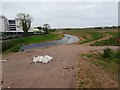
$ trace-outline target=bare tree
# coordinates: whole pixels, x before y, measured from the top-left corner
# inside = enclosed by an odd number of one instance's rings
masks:
[[[29,14],[23,13],[18,13],[17,16],[17,18],[19,22],[19,27],[21,27],[24,32],[24,35],[27,36],[28,34],[28,30],[29,30],[31,26],[32,18]]]
[[[48,33],[49,28],[50,30],[50,25],[48,24],[44,24],[43,27],[46,33],[47,35]]]

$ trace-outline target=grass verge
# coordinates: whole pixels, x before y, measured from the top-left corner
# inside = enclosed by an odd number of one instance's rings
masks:
[[[63,33],[65,34],[69,34],[74,35],[80,38],[80,40],[78,44],[81,44],[96,40],[97,40],[106,36],[107,35],[111,35],[114,37],[112,38],[107,41],[106,40],[99,43],[98,42],[95,44],[92,45],[95,46],[103,45],[101,46],[106,45],[112,45],[116,46],[119,44],[117,43],[118,41],[120,45],[120,42],[118,37],[119,35],[117,30],[116,29],[112,29],[108,30],[104,29],[99,30],[95,30],[89,29],[91,30],[87,29],[83,29],[85,30],[64,30]]]
[[[109,39],[100,41],[98,42],[96,42],[90,46],[108,46],[106,45],[113,46],[120,46],[120,34],[116,32],[107,32],[113,36],[113,37]]]
[[[91,62],[97,66],[101,67],[102,69],[107,70],[107,72],[113,73],[117,75],[118,73],[118,65],[120,65],[120,51],[116,50],[118,51],[113,51],[112,57],[108,58],[104,58],[103,53],[103,51],[99,52],[94,52],[91,54],[84,54],[83,57],[87,57],[85,58],[90,59]]]
[[[43,34],[45,35],[41,35],[26,37],[24,37],[12,40],[7,41],[3,41],[2,44],[2,53],[4,54],[13,52],[17,52],[20,48],[20,46],[34,43],[39,43],[51,41],[60,39],[64,36],[61,34]]]

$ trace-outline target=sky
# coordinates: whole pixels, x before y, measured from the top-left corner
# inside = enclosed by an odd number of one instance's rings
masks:
[[[90,2],[74,2],[76,1],[68,2],[67,1],[61,2],[54,2],[56,1],[48,2],[47,1],[45,2],[41,1],[41,2],[34,1],[30,2],[8,2],[4,1],[3,3],[2,1],[2,12],[0,12],[0,15],[4,15],[5,16],[9,19],[13,19],[17,17],[16,15],[21,12],[23,13],[27,13],[31,15],[33,19],[32,22],[32,26],[44,26],[42,25],[46,23],[50,24],[51,28],[71,28],[69,27],[76,28],[88,27],[101,26],[109,26],[118,25],[118,2],[102,2],[104,1],[98,2],[94,2],[96,1]]]

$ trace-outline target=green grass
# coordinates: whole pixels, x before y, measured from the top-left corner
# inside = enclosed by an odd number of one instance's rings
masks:
[[[120,35],[116,32],[107,32],[113,36],[113,37],[109,39],[100,41],[98,42],[96,42],[90,46],[108,46],[106,45],[113,46],[120,46]]]
[[[106,40],[99,43],[97,42],[96,44],[92,44],[95,46],[99,45],[97,46],[102,45],[113,45],[117,46],[118,44],[116,39],[119,39],[117,37],[119,36],[118,33],[117,29],[103,29],[99,30],[91,29],[86,29],[82,30],[64,30],[63,33],[68,34],[74,35],[80,38],[81,40],[81,36],[84,40],[81,41],[80,39],[79,44],[81,44],[96,40],[97,40],[106,36],[107,35],[112,35],[114,38],[107,41]]]
[[[116,75],[118,72],[118,65],[120,65],[120,51],[113,51],[113,54],[111,58],[105,58],[102,56],[104,55],[98,52],[97,54],[91,53],[93,54],[84,54],[83,57],[85,57],[91,61],[91,62],[97,66],[101,67],[102,69],[106,70],[111,73],[114,72]]]
[[[82,38],[80,37],[84,38],[84,41],[80,41],[79,44],[87,43],[88,42],[99,39],[105,36],[105,33],[103,32],[97,32],[97,30],[69,30],[71,31],[65,30],[67,31],[63,31],[64,33],[74,35],[80,38]]]
[[[85,43],[99,39],[103,37],[103,34],[99,32],[88,32],[89,35],[90,33],[91,38],[87,37],[89,38],[85,38],[87,39],[79,44],[81,44]]]
[[[45,35],[40,35],[34,36],[26,37],[15,39],[8,41],[6,41],[2,42],[2,53],[4,54],[12,52],[17,52],[20,48],[21,45],[23,45],[35,43],[48,42],[49,41],[61,39],[63,36],[62,34],[43,34]]]
[[[115,37],[115,36],[119,36],[120,34],[118,31],[116,32],[108,32],[106,33],[110,34]]]
[[[118,38],[116,37],[112,37],[114,38],[111,38],[107,40],[103,40],[99,42],[97,42],[91,45],[92,46],[108,46],[106,45],[113,46],[120,46],[120,42],[119,44],[117,41]]]

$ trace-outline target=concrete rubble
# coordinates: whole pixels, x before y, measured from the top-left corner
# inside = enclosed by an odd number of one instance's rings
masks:
[[[53,57],[52,57],[48,55],[43,55],[45,56],[37,56],[33,57],[33,63],[45,63],[45,64],[53,60]]]

